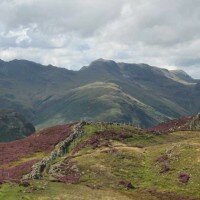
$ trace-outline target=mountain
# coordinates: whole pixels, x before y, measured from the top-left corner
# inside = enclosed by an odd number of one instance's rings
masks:
[[[35,129],[33,125],[29,122],[20,114],[14,111],[8,110],[0,110],[0,142],[6,142],[24,138],[30,135],[35,132]]]
[[[200,200],[199,182],[200,178],[199,151],[200,131],[181,131],[164,134],[157,134],[126,124],[106,122],[91,123],[82,121],[70,124],[59,125],[42,130],[26,138],[8,143],[0,143],[0,159],[1,163],[0,168],[0,199],[15,199],[13,200],[28,199],[32,200],[41,199],[94,199],[127,200],[131,199],[146,200]]]
[[[0,108],[13,109],[22,114],[38,128],[48,127],[49,126],[83,119],[97,121],[105,121],[130,122],[138,126],[145,127],[150,127],[164,121],[182,116],[195,114],[199,112],[200,108],[200,97],[199,80],[193,79],[183,71],[171,71],[164,69],[143,64],[137,64],[117,63],[111,60],[98,59],[94,61],[88,66],[83,67],[80,71],[74,71],[55,67],[51,65],[47,66],[24,60],[15,60],[8,62],[0,61]]]

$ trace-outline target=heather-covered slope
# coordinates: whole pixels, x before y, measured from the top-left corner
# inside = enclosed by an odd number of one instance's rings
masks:
[[[7,143],[0,143],[0,164],[1,162],[0,169],[1,173],[0,174],[0,180],[19,180],[22,176],[30,171],[32,165],[37,161],[43,158],[47,154],[51,152],[54,149],[55,145],[62,141],[71,134],[71,125],[59,125],[54,127],[45,129],[28,137],[24,139],[19,140]]]
[[[35,129],[33,125],[29,122],[20,114],[11,110],[0,110],[0,142],[6,142],[24,138],[30,135],[35,132]]]
[[[198,114],[194,116],[183,117],[179,119],[177,119],[166,122],[163,123],[149,129],[148,130],[152,132],[159,133],[167,133],[177,131],[186,131],[191,130],[195,131],[200,131],[200,114]]]
[[[119,63],[109,60],[99,59],[78,71],[72,71],[52,66],[45,66],[25,60],[15,60],[8,62],[1,61],[0,66],[0,108],[7,108],[16,110],[26,116],[37,128],[46,127],[60,123],[78,120],[82,118],[95,120],[131,122],[142,127],[149,127],[169,119],[176,118],[187,115],[196,114],[200,108],[200,93],[198,80],[195,80],[183,72],[177,71],[171,71],[143,64],[135,64]]]
[[[39,138],[31,136],[28,141],[43,141],[40,145],[44,147],[38,149],[37,153],[31,150],[32,154],[28,150],[27,157],[24,153],[20,158],[6,162],[4,161],[4,172],[14,165],[18,172],[22,172],[21,176],[31,171],[31,164],[36,163],[32,169],[32,175],[37,174],[36,167],[40,166],[40,179],[32,179],[31,176],[25,176],[20,185],[12,183],[5,183],[0,186],[0,199],[6,198],[9,199],[62,199],[113,199],[163,200],[183,200],[200,200],[199,185],[200,178],[199,173],[200,168],[199,163],[199,145],[200,139],[198,131],[186,131],[160,135],[151,133],[133,126],[121,124],[103,123],[81,123],[81,129],[78,135],[62,150],[63,154],[53,159],[46,165],[44,161],[55,152],[55,143],[47,142],[44,144],[44,137],[53,136],[54,130],[56,135],[61,132],[64,140],[69,137],[69,126],[59,126],[60,131],[57,131],[58,127],[47,129],[39,134]],[[76,124],[70,127],[71,135],[76,127],[80,125]],[[29,168],[20,168],[23,164],[29,162]],[[2,145],[14,146],[15,142]],[[47,148],[48,144],[52,144],[51,148]],[[14,178],[19,180],[20,176]],[[8,174],[12,176],[12,171]],[[4,174],[4,179],[8,175]],[[38,178],[37,175],[32,177]],[[32,145],[29,145],[32,150]],[[37,162],[42,159],[42,162]]]

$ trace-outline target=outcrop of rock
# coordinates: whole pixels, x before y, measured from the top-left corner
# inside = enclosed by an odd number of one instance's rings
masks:
[[[79,180],[81,175],[78,168],[77,167],[70,159],[71,158],[66,158],[65,160],[55,164],[51,166],[48,172],[48,174],[50,174],[52,176],[53,180],[60,182],[69,183],[77,183]]]
[[[35,129],[33,125],[29,122],[20,114],[14,111],[8,110],[0,110],[0,142],[7,142],[16,140],[24,138],[30,135],[35,132]]]
[[[200,113],[194,117],[193,118],[191,121],[190,123],[189,121],[189,126],[191,130],[200,130]]]

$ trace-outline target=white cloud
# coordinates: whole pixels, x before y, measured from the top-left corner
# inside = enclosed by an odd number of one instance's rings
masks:
[[[72,69],[77,69],[100,57],[126,62],[145,63],[162,67],[183,69],[194,76],[200,78],[200,6],[200,0],[195,0],[191,1],[185,0],[101,0],[29,0],[5,0],[0,2],[0,55],[1,59],[9,60],[15,58],[22,59],[28,59],[45,64],[52,64]]]

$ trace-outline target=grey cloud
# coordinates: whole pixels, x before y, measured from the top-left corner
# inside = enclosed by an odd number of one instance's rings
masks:
[[[184,0],[93,0],[4,0],[0,2],[0,58],[7,60],[17,58],[28,59],[46,64],[52,64],[73,69],[77,69],[100,57],[126,62],[144,62],[162,67],[183,69],[195,77],[200,77],[200,17],[200,0],[194,0],[192,1]]]
[[[48,32],[48,34],[52,34],[74,32],[78,34],[82,34],[85,36],[90,35],[100,27],[108,23],[115,18],[119,14],[121,6],[123,2],[119,0],[112,0],[108,1],[96,0],[97,1],[87,0],[83,1],[77,0],[71,0],[67,1],[63,0],[46,0],[19,0],[13,1],[15,0],[2,3],[1,8],[1,18],[4,19],[4,26],[8,29],[16,28],[19,26],[27,27],[31,24],[36,24],[39,30],[43,32]],[[8,16],[11,14],[11,17]]]

